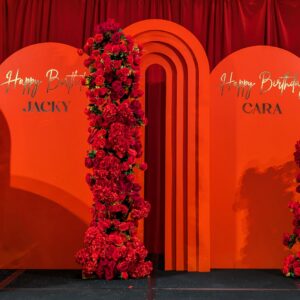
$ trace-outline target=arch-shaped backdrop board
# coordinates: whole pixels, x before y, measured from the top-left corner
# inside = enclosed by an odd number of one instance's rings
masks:
[[[43,43],[26,47],[15,53],[0,65],[0,124],[1,128],[0,181],[1,190],[0,221],[0,268],[75,268],[74,254],[82,245],[83,234],[90,219],[89,208],[91,204],[91,196],[85,181],[86,170],[84,164],[84,158],[87,147],[87,123],[83,112],[87,102],[84,91],[80,88],[80,80],[85,71],[83,64],[83,58],[79,57],[75,48],[63,44],[51,43]]]
[[[209,226],[209,70],[208,61],[204,50],[197,38],[189,31],[183,27],[175,23],[163,20],[150,19],[135,23],[125,28],[125,32],[131,35],[144,46],[144,54],[142,62],[142,70],[143,78],[148,67],[154,64],[162,65],[166,73],[166,143],[165,182],[165,270],[174,270],[205,271],[210,269]]]
[[[165,69],[167,82],[166,99],[166,162],[165,269],[170,270],[206,271],[211,268],[279,268],[285,252],[281,244],[282,232],[290,230],[291,218],[286,202],[294,197],[293,182],[296,170],[293,160],[293,145],[299,137],[299,84],[297,76],[300,68],[299,58],[281,49],[262,46],[247,48],[234,53],[222,61],[209,76],[208,62],[203,49],[198,41],[189,31],[177,24],[163,20],[146,20],[129,26],[125,31],[144,44],[145,52],[142,63],[143,75],[150,65],[159,64]],[[45,43],[27,47],[15,53],[0,66],[0,197],[0,268],[76,268],[73,255],[82,243],[83,233],[90,219],[91,196],[84,179],[86,171],[83,162],[87,147],[87,124],[83,112],[87,100],[78,83],[81,75],[85,72],[82,61],[73,47],[54,43]]]
[[[280,268],[286,251],[282,245],[283,232],[291,231],[291,214],[288,209],[288,201],[294,197],[295,184],[294,179],[297,173],[296,166],[293,160],[294,144],[300,137],[300,85],[298,77],[300,69],[300,61],[298,57],[282,49],[266,46],[257,46],[239,50],[226,58],[211,72],[211,125],[210,129],[211,169],[211,199],[211,268]]]

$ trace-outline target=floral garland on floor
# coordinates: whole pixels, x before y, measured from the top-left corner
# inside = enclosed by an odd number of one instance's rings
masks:
[[[143,162],[138,164],[138,160],[142,155],[142,149],[140,127],[146,124],[146,120],[139,98],[144,93],[139,89],[140,71],[140,60],[142,49],[141,45],[135,46],[131,37],[124,34],[119,25],[111,20],[96,26],[94,37],[88,38],[83,50],[79,49],[79,54],[87,53],[89,56],[84,63],[89,70],[89,74],[84,78],[82,84],[88,87],[87,94],[89,102],[86,112],[89,122],[89,133],[88,142],[91,146],[84,163],[92,171],[85,176],[93,195],[92,221],[85,234],[84,241],[84,246],[76,255],[76,261],[83,266],[83,277],[87,278],[92,277],[104,278],[108,280],[115,278],[138,278],[148,276],[152,270],[152,263],[146,259],[147,251],[137,236],[137,230],[138,220],[147,217],[151,205],[140,196],[141,186],[135,182],[134,169],[146,170],[147,165]]]
[[[291,249],[297,244],[299,245],[300,241],[300,202],[293,200],[289,202],[289,208],[293,214],[293,225],[294,229],[292,234],[285,234],[283,240],[284,245]],[[283,272],[287,277],[300,277],[300,252],[295,254],[291,254],[286,257],[284,261]],[[300,169],[300,141],[298,141],[295,146],[296,150],[294,154],[295,161]],[[297,183],[300,183],[300,182],[300,172],[296,178]],[[297,192],[300,193],[300,184],[299,184],[296,189]]]

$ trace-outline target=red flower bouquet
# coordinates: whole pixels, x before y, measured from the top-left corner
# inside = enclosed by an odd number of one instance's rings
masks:
[[[283,240],[283,244],[290,249],[294,247],[294,245],[300,242],[300,201],[291,200],[288,205],[290,210],[293,214],[293,232],[290,234],[284,234]],[[291,254],[285,258],[283,269],[283,273],[288,277],[300,277],[300,252],[296,254]],[[296,150],[294,154],[295,161],[300,169],[300,141],[298,141],[295,146]],[[300,183],[300,172],[296,178],[297,183]],[[296,188],[296,192],[300,194],[300,184]]]
[[[151,205],[140,196],[141,186],[135,182],[134,169],[146,170],[147,164],[139,161],[142,155],[142,146],[140,138],[140,127],[146,124],[146,120],[139,98],[143,93],[139,87],[141,46],[135,46],[131,37],[124,34],[117,23],[111,20],[96,26],[94,37],[88,38],[83,50],[77,51],[80,55],[84,52],[90,56],[83,62],[89,70],[89,74],[84,78],[82,84],[87,87],[87,95],[89,102],[86,111],[89,122],[89,131],[88,141],[90,148],[85,159],[85,165],[90,171],[85,178],[93,194],[92,222],[84,235],[84,246],[76,255],[76,261],[82,265],[84,277],[98,276],[109,280],[115,278],[137,278],[149,275],[152,270],[152,263],[146,260],[147,252],[143,244],[137,237],[137,228],[138,220],[147,217]]]

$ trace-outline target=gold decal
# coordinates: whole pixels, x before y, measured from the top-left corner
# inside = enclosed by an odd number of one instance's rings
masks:
[[[271,74],[272,73],[268,71],[264,71],[259,74],[259,78],[261,81],[260,90],[261,94],[265,93],[269,91],[274,88],[277,88],[280,92],[280,94],[282,94],[288,89],[294,94],[297,88],[300,89],[300,84],[296,76],[290,76],[288,73],[278,77],[279,78],[272,79]],[[300,98],[300,92],[298,89],[298,98]]]
[[[221,82],[220,86],[221,90],[221,95],[223,95],[226,86],[229,91],[232,87],[236,89],[236,95],[239,96],[243,97],[247,100],[250,96],[252,89],[255,85],[255,83],[251,81],[245,79],[241,79],[235,80],[233,77],[233,72],[230,72],[230,73],[229,77],[227,73],[223,73],[220,78],[220,82]]]
[[[59,78],[58,76],[59,72],[55,69],[51,69],[46,72],[46,77],[48,80],[47,89],[47,93],[51,90],[53,90],[57,88],[59,84]],[[53,83],[54,81],[54,85]]]
[[[15,89],[19,86],[21,86],[23,95],[28,95],[33,98],[35,97],[43,81],[32,76],[21,77],[19,68],[16,71],[10,70],[6,73],[4,82],[0,82],[0,88],[1,86],[5,87],[5,92],[8,93],[11,89]],[[78,86],[81,91],[81,79],[84,78],[86,73],[78,74],[77,69],[70,74],[60,77],[59,70],[52,68],[47,70],[45,74],[46,92],[48,93],[61,87],[65,87],[69,94],[73,87]]]
[[[22,92],[22,94],[26,94],[31,96],[31,98],[35,96],[42,81],[34,78],[32,77],[25,77],[23,78],[19,77],[19,68],[14,75],[12,70],[8,71],[6,74],[6,78],[7,80],[1,83],[0,82],[0,86],[4,86],[7,88],[5,89],[6,93],[8,93],[11,87],[15,89],[18,85],[23,87]]]

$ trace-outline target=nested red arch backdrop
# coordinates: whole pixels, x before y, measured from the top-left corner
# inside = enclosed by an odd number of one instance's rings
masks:
[[[241,50],[231,55],[221,62],[210,75],[207,58],[198,40],[188,30],[177,24],[162,20],[147,20],[130,25],[125,31],[144,45],[145,53],[142,60],[143,84],[145,89],[145,73],[151,65],[158,64],[164,69],[166,78],[165,145],[165,270],[207,271],[211,268],[279,268],[285,253],[281,244],[282,231],[289,230],[291,222],[287,206],[287,201],[294,197],[292,180],[295,169],[292,156],[293,144],[299,137],[299,94],[297,88],[286,88],[283,92],[274,85],[269,91],[260,91],[259,73],[267,70],[275,81],[288,75],[292,78],[299,73],[299,58],[282,49],[269,47],[253,47]],[[47,94],[46,89],[45,72],[54,67],[58,69],[63,77],[76,69],[83,73],[82,59],[76,53],[76,49],[66,45],[50,43],[25,47],[0,65],[0,83],[5,82],[7,72],[20,70],[19,77],[30,76],[45,80],[34,100],[11,86],[9,93],[5,92],[6,85],[0,85],[0,125],[1,129],[0,182],[0,268],[76,268],[73,255],[82,243],[82,235],[90,219],[89,209],[91,197],[84,179],[86,171],[83,162],[87,147],[86,140],[86,130],[87,126],[83,112],[86,102],[84,92],[75,86],[68,95],[63,85]],[[233,83],[225,85],[223,96],[220,91],[221,79],[224,73],[238,80],[247,80],[256,83],[250,98],[246,99],[238,94]],[[32,102],[49,105],[40,111],[24,112]],[[280,113],[273,109],[270,113],[256,108],[265,104],[280,105]],[[51,112],[52,101],[59,105],[64,101],[69,103],[68,114],[61,105]],[[143,223],[139,234],[143,237]],[[242,111],[246,103],[248,111]],[[143,183],[144,179],[141,174],[139,180]]]
[[[150,19],[136,23],[124,29],[126,33],[132,35],[136,40],[144,45],[144,54],[142,64],[143,79],[148,67],[154,64],[159,64],[164,68],[166,75],[166,127],[165,150],[166,154],[165,169],[165,270],[174,270],[205,271],[210,270],[209,193],[209,66],[205,52],[197,38],[190,31],[175,23],[163,20]],[[143,227],[141,223],[141,237],[143,234]],[[139,179],[143,182],[143,178]]]

